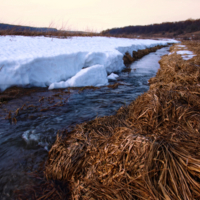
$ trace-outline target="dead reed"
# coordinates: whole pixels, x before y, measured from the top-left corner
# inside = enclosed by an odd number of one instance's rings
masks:
[[[65,38],[73,36],[97,36],[101,34],[90,31],[92,32],[69,31],[71,30],[67,31],[60,29],[62,30],[51,31],[51,29],[50,29],[47,31],[36,31],[29,29],[24,30],[19,28],[21,26],[16,26],[16,27],[3,30],[0,30],[0,35],[14,35],[31,36],[41,36],[50,37]]]
[[[52,30],[46,31],[41,31],[23,30],[18,30],[18,28],[10,28],[12,29],[0,30],[0,35],[4,36],[7,35],[13,35],[30,36],[41,36],[50,37],[63,38],[67,38],[75,36],[89,37],[98,36],[112,37],[123,38],[135,38],[134,36],[128,35],[122,34],[124,35],[114,35],[99,33],[91,31],[86,32],[76,31],[72,31],[68,30],[68,31],[63,30],[51,31]]]
[[[67,38],[75,36],[89,37],[98,36],[110,37],[123,38],[138,38],[137,35],[129,34],[112,34],[101,32],[97,32],[93,31],[95,30],[89,29],[85,31],[73,31],[68,28],[64,26],[63,26],[56,31],[54,30],[52,31],[51,29],[44,31],[31,30],[31,26],[30,29],[23,29],[23,26],[17,25],[15,27],[3,30],[0,30],[0,36],[11,35],[31,36],[41,36],[50,37],[63,38]],[[150,36],[148,34],[148,38],[147,36],[140,36],[140,39],[149,39]],[[153,39],[157,39],[159,37],[156,37],[152,36]],[[53,24],[50,24],[49,27],[50,29]]]
[[[49,158],[46,165],[45,174],[47,179],[67,181],[70,187],[71,193],[71,199],[159,199],[187,200],[200,199],[200,87],[200,43],[185,42],[189,49],[193,51],[197,56],[190,60],[186,61],[182,60],[181,56],[176,54],[165,56],[160,61],[161,67],[156,76],[150,80],[150,90],[139,97],[127,107],[123,107],[119,109],[116,115],[107,117],[99,118],[89,122],[78,125],[71,133],[66,132],[62,137],[58,135],[55,143],[52,147],[49,153]]]
[[[128,65],[137,60],[140,59],[146,55],[147,55],[152,52],[156,52],[157,50],[167,46],[163,45],[157,45],[157,46],[144,49],[136,51],[133,51],[132,53],[132,57],[127,51],[125,54],[123,58],[124,64],[127,65]]]
[[[149,91],[140,96],[127,107],[121,107],[114,116],[102,117],[76,126],[74,130],[70,132],[64,131],[61,136],[58,133],[56,141],[49,152],[49,157],[44,171],[47,181],[44,180],[40,187],[34,187],[27,191],[27,197],[31,192],[33,199],[66,199],[68,194],[67,187],[69,186],[71,194],[70,199],[105,199],[109,200],[113,199],[162,200],[189,200],[200,199],[200,84],[200,43],[184,42],[188,49],[193,51],[197,56],[187,61],[182,60],[181,55],[173,54],[163,57],[160,62],[161,67],[156,76],[148,81],[151,83]],[[176,51],[176,46],[172,46],[171,51]],[[26,199],[20,194],[19,199]]]

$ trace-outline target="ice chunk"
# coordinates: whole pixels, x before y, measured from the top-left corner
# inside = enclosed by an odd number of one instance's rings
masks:
[[[36,132],[33,130],[34,131],[29,130],[27,131],[25,131],[22,135],[22,137],[27,144],[34,142],[38,142],[39,138],[39,135],[34,133]]]
[[[104,66],[102,65],[96,65],[83,69],[74,76],[68,80],[64,82],[65,81],[53,83],[49,86],[49,89],[63,88],[70,87],[75,87],[94,86],[100,86],[107,85],[108,83],[107,73]]]
[[[117,74],[111,73],[108,77],[109,80],[116,80],[117,78],[118,77],[119,77]]]

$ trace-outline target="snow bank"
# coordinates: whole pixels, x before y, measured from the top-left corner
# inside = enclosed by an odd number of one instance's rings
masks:
[[[124,68],[123,59],[123,55],[127,52],[131,53],[134,50],[143,49],[159,45],[165,45],[168,43],[175,43],[175,40],[150,40],[117,38],[99,37],[75,37],[64,39],[41,37],[8,36],[0,36],[0,42],[1,46],[0,51],[0,90],[3,91],[7,88],[13,86],[32,87],[30,86],[46,87],[51,85],[51,87],[62,86],[64,81],[67,84],[83,86],[81,82],[76,78],[70,79],[83,69],[96,65],[104,66],[107,73],[111,73],[116,71],[120,71]],[[78,83],[72,83],[66,81],[69,79],[78,81]],[[90,69],[87,73],[91,73]],[[90,77],[85,75],[84,75],[84,77]],[[58,82],[62,82],[59,85]],[[106,84],[105,79],[104,82]]]

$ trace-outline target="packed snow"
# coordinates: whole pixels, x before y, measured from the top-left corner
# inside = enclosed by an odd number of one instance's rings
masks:
[[[30,87],[34,86],[41,87],[48,87],[51,89],[62,87],[67,87],[95,85],[95,86],[108,84],[108,79],[107,74],[114,72],[120,71],[125,67],[123,63],[123,55],[128,51],[131,55],[133,51],[153,47],[157,45],[165,45],[168,43],[175,43],[178,41],[172,40],[152,40],[119,38],[97,37],[73,37],[65,39],[42,37],[9,36],[0,36],[0,90],[3,91],[12,86]]]

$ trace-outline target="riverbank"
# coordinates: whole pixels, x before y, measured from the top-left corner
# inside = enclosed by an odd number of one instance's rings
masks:
[[[109,85],[97,88],[93,87],[87,87],[53,90],[37,91],[25,96],[20,97],[11,100],[1,106],[0,111],[1,115],[0,120],[0,153],[1,157],[0,174],[0,199],[14,199],[13,192],[18,189],[26,189],[22,194],[28,194],[28,197],[23,199],[36,199],[51,191],[44,186],[40,185],[42,177],[37,178],[38,174],[34,172],[48,157],[48,152],[55,142],[57,133],[67,129],[69,133],[78,124],[92,120],[96,118],[110,115],[114,115],[119,108],[124,105],[129,105],[135,99],[149,89],[148,80],[156,75],[159,65],[158,61],[165,55],[169,53],[169,47],[165,47],[152,53],[133,63],[129,68],[129,72],[119,72],[116,80],[110,80]],[[28,193],[27,187],[32,188],[33,185],[39,188],[34,187],[36,194],[32,194]],[[55,186],[61,186],[55,181]]]
[[[46,111],[58,106],[60,107],[65,106],[70,94],[70,90],[75,90],[81,92],[87,89],[98,89],[99,87],[92,86],[78,87],[68,87],[67,92],[65,88],[61,89],[57,89],[49,91],[47,87],[34,87],[26,88],[14,86],[9,88],[2,92],[0,92],[0,110],[1,112],[0,117],[4,118],[8,120],[13,124],[17,123],[20,113],[28,112],[29,108],[39,111]],[[133,51],[131,56],[127,51],[123,57],[124,66],[127,66],[122,70],[125,72],[131,72],[130,64],[153,52],[155,52],[159,49],[166,47],[166,45],[157,45],[157,46],[144,49],[136,51]],[[24,98],[33,96],[31,102],[29,97],[26,101],[22,100],[20,104],[15,102],[16,103],[11,103],[12,105],[8,104],[9,101]],[[113,88],[113,89],[124,83],[115,82],[113,84],[109,84],[105,87]],[[44,107],[42,103],[46,102],[45,101],[49,103]],[[110,78],[116,82],[117,78]],[[119,75],[114,75],[117,76]]]
[[[161,67],[155,78],[149,80],[150,86],[150,90],[139,97],[127,107],[121,107],[115,115],[107,117],[97,118],[92,121],[78,125],[71,133],[63,132],[62,137],[58,135],[55,143],[49,152],[49,158],[46,165],[45,174],[47,179],[59,180],[69,184],[72,199],[186,199],[197,199],[200,195],[200,154],[199,156],[200,148],[199,144],[200,136],[200,90],[199,86],[200,82],[200,42],[182,42],[183,46],[184,45],[196,55],[193,59],[185,60],[177,53],[172,53],[163,57],[160,62]],[[59,191],[54,188],[54,192],[46,194],[50,200],[56,193],[59,198]],[[171,52],[177,52],[177,49],[186,48],[175,45],[171,48]]]
[[[0,106],[4,103],[6,103],[11,100],[14,99],[29,95],[36,92],[44,92],[48,91],[48,88],[42,87],[44,88],[40,87],[26,88],[14,86],[15,87],[11,87],[2,92],[0,92]],[[136,51],[133,51],[131,56],[127,51],[123,57],[124,65],[127,67],[123,69],[126,70],[129,68],[130,64],[139,59],[140,59],[146,55],[150,54],[148,53],[156,52],[157,50],[167,46],[168,45],[157,45],[157,46],[144,49]],[[85,87],[81,87],[82,91],[85,88],[87,89],[89,87],[94,87],[92,86],[85,86]],[[109,86],[107,87],[111,87],[113,86]],[[75,87],[74,89],[76,89]],[[80,89],[79,87],[78,89]]]

